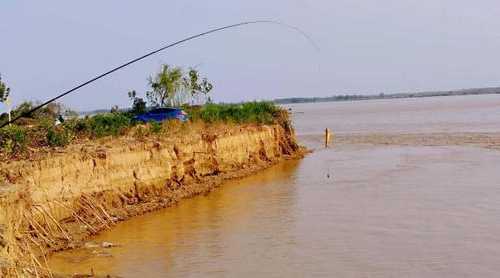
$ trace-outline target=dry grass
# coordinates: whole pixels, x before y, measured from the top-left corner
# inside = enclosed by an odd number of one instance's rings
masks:
[[[41,206],[30,205],[22,210],[22,216],[18,218],[16,223],[11,223],[17,235],[13,246],[11,246],[12,251],[11,256],[19,259],[16,266],[10,270],[7,274],[14,277],[53,277],[47,263],[47,256],[52,252],[66,247],[68,243],[75,241],[72,235],[75,231],[70,230],[71,225],[65,225],[57,221],[55,217],[51,214],[50,210]],[[92,236],[105,229],[109,229],[114,225],[116,221],[110,214],[103,203],[97,198],[87,194],[83,194],[73,205],[65,204],[54,200],[57,205],[67,210],[71,211],[72,218],[69,220],[75,222],[73,226],[78,229],[84,228]]]

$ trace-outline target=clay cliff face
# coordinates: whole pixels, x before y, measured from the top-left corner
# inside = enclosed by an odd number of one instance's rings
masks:
[[[183,198],[209,191],[219,185],[223,179],[242,176],[270,165],[286,157],[296,155],[299,150],[292,133],[279,125],[272,126],[230,127],[222,135],[203,131],[192,131],[177,138],[158,138],[142,141],[118,138],[107,141],[104,145],[90,144],[73,146],[57,153],[52,153],[33,161],[0,162],[0,265],[5,275],[25,275],[43,271],[43,265],[37,258],[55,250],[71,247],[80,240],[101,230],[111,227],[115,222],[137,214],[168,206]]]

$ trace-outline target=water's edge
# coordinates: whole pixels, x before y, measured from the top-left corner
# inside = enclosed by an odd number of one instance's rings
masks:
[[[2,172],[7,182],[2,188],[0,203],[1,214],[0,219],[3,246],[0,250],[1,267],[3,276],[35,276],[47,272],[44,263],[46,255],[52,252],[81,246],[84,239],[110,228],[118,221],[173,205],[182,199],[209,192],[220,185],[225,180],[246,176],[275,164],[284,159],[301,157],[302,152],[295,140],[293,133],[278,125],[253,127],[235,127],[223,136],[208,136],[202,133],[187,140],[180,138],[175,144],[159,141],[124,145],[117,141],[109,147],[90,153],[83,148],[78,152],[68,152],[38,161],[21,161],[2,166]]]

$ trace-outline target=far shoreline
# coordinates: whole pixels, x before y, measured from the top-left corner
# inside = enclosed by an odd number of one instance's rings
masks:
[[[486,95],[500,95],[500,87],[492,87],[490,88],[479,88],[443,91],[408,93],[402,93],[386,94],[382,93],[374,95],[359,95],[355,94],[337,95],[326,97],[302,97],[282,98],[274,99],[273,102],[280,105],[292,104],[309,103],[339,102],[357,101],[374,100],[401,99],[424,98],[436,97],[459,96]]]

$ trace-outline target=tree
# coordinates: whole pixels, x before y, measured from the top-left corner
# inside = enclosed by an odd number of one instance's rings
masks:
[[[140,114],[146,112],[146,102],[141,98],[137,97],[137,94],[135,90],[133,90],[127,93],[132,102],[132,113],[138,115],[136,114]]]
[[[1,81],[1,74],[0,77],[0,102],[5,103],[7,102],[9,98],[10,90],[5,83]]]
[[[7,87],[5,83],[1,81],[1,74],[0,76],[0,102],[5,104],[7,107],[7,116],[9,124],[10,126],[11,116],[10,100],[9,98],[10,92],[10,88]]]
[[[62,115],[64,115],[66,109],[64,105],[61,103],[56,102],[52,102],[48,104],[40,109],[28,115],[28,111],[33,108],[33,104],[30,102],[25,102],[20,105],[14,109],[13,114],[18,112],[16,111],[24,111],[21,113],[28,117],[34,119],[42,120],[46,120],[50,122],[60,119]],[[40,102],[36,102],[35,105],[41,104]]]
[[[213,89],[213,85],[209,82],[208,82],[207,78],[203,78],[201,82],[199,82],[200,78],[199,74],[197,70],[191,68],[188,73],[188,77],[184,77],[184,85],[190,96],[192,101],[193,101],[203,95],[205,103],[206,103],[209,92]]]
[[[200,101],[203,97],[203,102],[207,102],[208,95],[213,88],[213,85],[205,78],[201,78],[197,70],[190,68],[186,75],[181,67],[172,67],[168,65],[163,65],[161,71],[154,76],[149,78],[149,83],[152,89],[151,91],[146,92],[147,99],[150,105],[154,107],[163,107],[168,104],[171,106],[176,106],[191,102]],[[133,97],[129,94],[130,98],[135,98],[135,94]]]
[[[205,101],[211,102],[211,98],[207,95],[212,91],[213,88],[213,85],[209,82],[208,82],[207,78],[203,78],[202,82],[201,83],[201,92],[204,96],[205,97]]]
[[[110,113],[118,113],[119,111],[119,106],[117,105],[113,105],[111,108]]]
[[[194,69],[191,68],[188,73],[188,76],[183,78],[184,81],[183,84],[188,93],[191,98],[191,101],[194,102],[194,100],[201,89],[200,85],[198,83],[199,76],[198,72]]]
[[[171,67],[168,65],[163,65],[161,71],[153,77],[149,77],[149,81],[152,91],[147,91],[146,96],[151,105],[155,107],[164,107],[168,103],[172,106],[179,103],[174,103],[179,93],[182,92],[183,86],[183,72],[181,68],[177,67]]]

